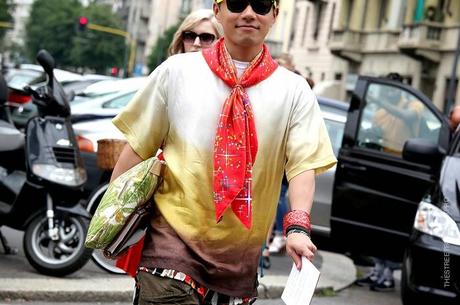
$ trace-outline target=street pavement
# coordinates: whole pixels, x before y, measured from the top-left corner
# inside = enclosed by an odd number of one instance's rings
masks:
[[[67,302],[71,300],[81,302],[129,302],[132,295],[133,281],[129,277],[109,274],[90,262],[78,272],[64,278],[57,278],[45,276],[38,273],[27,263],[22,250],[22,232],[6,228],[2,228],[12,247],[17,247],[20,252],[16,255],[8,255],[0,254],[0,302],[9,303],[13,300],[24,300],[36,302]],[[351,260],[345,256],[319,250],[313,263],[322,272],[316,291],[318,295],[325,294],[343,293],[352,284],[356,277],[356,269]],[[280,256],[271,256],[272,266],[269,270],[264,270],[265,275],[260,280],[259,297],[263,299],[276,299],[280,297],[292,266],[291,259],[281,254]],[[40,303],[26,303],[30,304],[42,304]]]

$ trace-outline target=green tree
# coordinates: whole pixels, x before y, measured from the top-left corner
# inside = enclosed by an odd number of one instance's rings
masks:
[[[157,40],[148,58],[148,66],[151,71],[155,69],[159,65],[167,58],[168,54],[167,54],[169,46],[172,40],[174,35],[178,28],[181,22],[180,22],[173,26],[167,29]]]
[[[12,2],[11,0],[0,0],[0,22],[12,22],[12,18],[11,11],[13,7]],[[4,40],[3,39],[8,28],[4,27],[0,27],[0,46],[3,47]]]
[[[55,59],[57,65],[62,66],[73,66],[74,64],[70,56],[75,32],[77,19],[82,9],[82,7],[79,0],[35,0],[31,8],[30,16],[26,26],[26,34],[25,43],[30,59],[34,59],[38,50],[45,48],[52,54]]]
[[[114,66],[121,66],[123,63],[125,48],[125,38],[114,34],[88,29],[86,31],[78,33],[74,38],[73,42],[73,46],[71,54],[72,61],[77,65],[94,69],[99,73],[104,73],[107,68]],[[95,24],[116,29],[122,29],[122,21],[120,17],[112,12],[110,6],[98,4],[94,1],[90,5],[82,10],[82,14],[88,18],[90,24]]]

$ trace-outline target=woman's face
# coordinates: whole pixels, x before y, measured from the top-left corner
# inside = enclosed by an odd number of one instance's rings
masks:
[[[202,48],[206,48],[210,47],[217,37],[217,33],[216,33],[210,20],[204,20],[196,26],[190,30],[183,33],[183,40],[184,52],[193,52],[201,50]]]

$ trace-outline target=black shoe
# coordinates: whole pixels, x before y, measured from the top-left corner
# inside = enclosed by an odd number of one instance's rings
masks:
[[[362,287],[366,287],[374,285],[377,282],[378,278],[377,274],[371,273],[366,276],[362,278],[356,280],[355,283],[358,286]]]
[[[379,281],[370,286],[370,289],[374,291],[387,292],[394,291],[395,289],[395,284],[394,280],[390,279],[385,279],[380,281]]]
[[[269,256],[263,256],[262,259],[263,268],[266,269],[270,269],[271,265],[270,258]]]

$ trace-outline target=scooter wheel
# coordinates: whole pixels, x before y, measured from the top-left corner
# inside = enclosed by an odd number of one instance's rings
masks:
[[[95,249],[92,253],[92,257],[91,258],[94,263],[102,269],[110,273],[115,274],[125,274],[125,271],[117,267],[116,266],[116,260],[109,259],[104,256],[102,250]],[[109,184],[107,183],[102,184],[93,192],[89,198],[87,207],[87,211],[92,215],[94,215],[99,204],[104,194],[107,189]]]
[[[26,227],[23,243],[25,255],[30,264],[39,272],[46,275],[62,277],[72,273],[83,267],[91,257],[92,250],[85,248],[84,243],[88,227],[88,221],[81,217],[56,214],[53,222],[58,229],[57,239],[53,240],[50,236],[48,230],[48,219],[44,215],[36,218]]]

